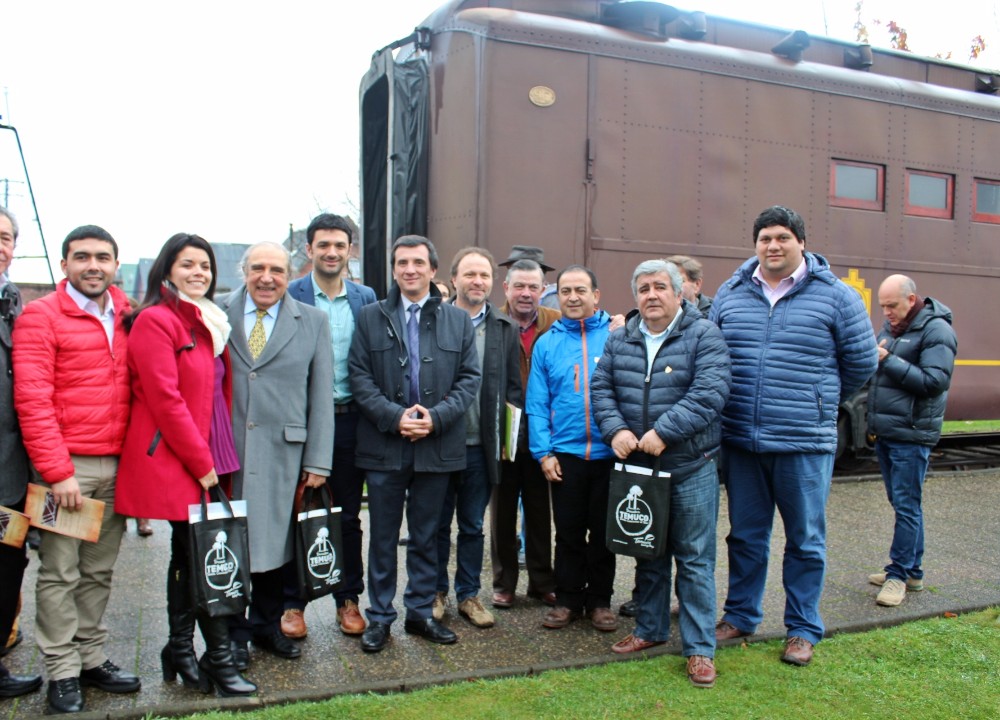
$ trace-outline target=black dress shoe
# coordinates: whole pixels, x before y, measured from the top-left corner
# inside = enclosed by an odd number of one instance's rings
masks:
[[[372,653],[381,651],[387,644],[390,634],[390,625],[376,621],[371,621],[363,633],[361,640],[361,646],[363,651]]]
[[[298,659],[301,655],[301,649],[277,629],[266,635],[254,635],[252,641],[254,645],[284,659]]]
[[[47,695],[49,709],[50,713],[72,713],[81,712],[84,708],[84,701],[79,679],[75,677],[59,680],[49,681]]]
[[[80,675],[80,684],[84,686],[92,686],[111,693],[130,693],[137,692],[141,687],[140,679],[135,675],[124,671],[107,659],[102,665],[94,668],[83,670]]]
[[[432,618],[412,620],[406,620],[404,624],[404,630],[408,633],[420,636],[432,642],[442,644],[448,644],[455,643],[458,639],[455,633]]]
[[[621,605],[618,611],[619,615],[626,617],[636,617],[638,612],[638,602],[635,600],[629,600]]]
[[[42,679],[40,675],[24,676],[12,675],[5,671],[0,678],[0,697],[5,698],[17,697],[34,691],[41,687],[42,683]]]
[[[235,666],[240,672],[244,672],[248,670],[250,665],[250,655],[246,642],[232,640],[231,643],[231,650]]]

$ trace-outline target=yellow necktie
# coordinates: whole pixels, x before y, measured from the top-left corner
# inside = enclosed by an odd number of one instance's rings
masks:
[[[266,310],[256,309],[256,321],[252,329],[248,339],[248,346],[251,354],[254,360],[258,359],[263,351],[266,344],[266,336],[263,324],[263,317],[267,314]]]

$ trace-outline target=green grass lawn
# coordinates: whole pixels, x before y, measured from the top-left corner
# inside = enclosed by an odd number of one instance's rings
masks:
[[[1000,420],[982,420],[978,421],[948,421],[943,424],[942,433],[947,434],[972,433],[1000,432]]]
[[[867,633],[838,635],[822,642],[810,667],[798,668],[779,663],[781,642],[756,643],[719,649],[716,660],[719,676],[715,689],[696,689],[687,682],[682,657],[666,656],[570,671],[555,671],[532,677],[462,683],[403,694],[338,697],[324,703],[287,705],[239,715],[216,713],[196,716],[205,719],[283,720],[321,718],[389,720],[457,720],[543,718],[591,719],[596,718],[646,719],[651,718],[809,718],[877,718],[881,720],[900,718],[1000,718],[1000,619],[996,608],[959,617],[925,620]]]

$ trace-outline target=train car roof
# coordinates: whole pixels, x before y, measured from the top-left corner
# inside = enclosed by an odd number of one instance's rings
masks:
[[[754,23],[708,15],[698,11],[681,10],[658,2],[606,0],[452,0],[430,15],[421,26],[433,34],[458,31],[483,35],[496,40],[607,55],[620,55],[623,59],[684,65],[680,56],[701,57],[707,64],[700,68],[711,72],[710,58],[761,68],[768,67],[797,76],[812,75],[834,85],[823,90],[836,93],[836,85],[845,83],[853,94],[856,84],[903,93],[911,99],[920,93],[914,84],[920,83],[934,87],[925,94],[946,103],[955,102],[982,108],[991,119],[997,119],[999,76],[998,72],[933,58]],[[739,77],[739,68],[719,68],[726,75]],[[878,78],[893,79],[897,84],[880,82]],[[949,88],[962,94],[938,92]]]

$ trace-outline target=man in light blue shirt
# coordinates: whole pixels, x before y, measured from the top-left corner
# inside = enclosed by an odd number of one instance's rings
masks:
[[[324,311],[329,321],[333,355],[333,396],[336,422],[335,427],[333,469],[327,481],[335,503],[342,508],[343,577],[334,594],[339,627],[347,635],[360,635],[367,626],[357,607],[359,596],[363,591],[362,538],[360,514],[365,472],[355,466],[356,429],[359,416],[349,383],[348,357],[358,314],[363,306],[377,301],[372,288],[347,280],[346,275],[352,243],[353,229],[346,219],[326,212],[313,219],[307,229],[307,253],[313,264],[313,272],[290,283],[288,293],[295,299]],[[282,631],[290,638],[304,638],[307,633],[303,612],[307,602],[298,595],[296,580],[292,572],[285,580],[285,609],[282,619]]]

